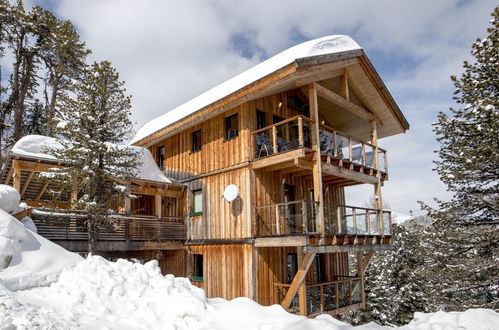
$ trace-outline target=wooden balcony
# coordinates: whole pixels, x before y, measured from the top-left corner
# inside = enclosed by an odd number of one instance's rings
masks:
[[[97,234],[99,250],[105,251],[122,250],[140,250],[147,247],[159,249],[168,249],[181,246],[186,236],[185,232],[184,219],[180,217],[165,217],[160,220],[152,217],[116,215],[110,215],[111,222],[98,228]],[[62,213],[58,212],[47,212],[34,210],[31,216],[37,228],[38,234],[72,251],[81,251],[78,249],[85,249],[88,241],[88,234],[86,222],[87,216],[74,211]]]
[[[364,183],[377,184],[378,176],[382,180],[388,180],[388,170],[386,150],[367,142],[361,140],[326,125],[319,125],[319,140],[317,144],[320,150],[324,182],[330,181],[345,185]],[[284,174],[292,174],[296,176],[312,176],[313,162],[315,161],[311,138],[314,122],[305,116],[296,116],[252,132],[253,156],[253,169],[262,169],[266,171],[280,171]]]
[[[318,314],[325,313],[336,315],[351,310],[362,308],[364,304],[363,287],[363,282],[362,277],[341,277],[336,281],[305,285],[306,299],[306,309],[300,311],[299,300],[299,295],[295,296],[288,310],[290,312],[310,316],[314,316]],[[281,304],[287,292],[291,286],[291,284],[274,283],[274,296],[276,304]]]
[[[336,245],[338,251],[323,251],[327,252],[338,252],[345,250],[374,250],[391,244],[391,211],[344,205],[324,204],[324,235],[320,235],[316,228],[320,227],[317,221],[319,203],[302,200],[280,203],[254,207],[255,218],[254,231],[257,246],[301,246]]]

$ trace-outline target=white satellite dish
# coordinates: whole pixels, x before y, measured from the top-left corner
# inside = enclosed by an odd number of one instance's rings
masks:
[[[239,190],[237,185],[233,184],[231,184],[226,187],[222,195],[222,198],[229,202],[229,203],[235,200],[239,195]]]

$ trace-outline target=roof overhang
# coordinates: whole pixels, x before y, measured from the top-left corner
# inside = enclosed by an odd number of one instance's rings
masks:
[[[308,57],[297,59],[293,62],[256,81],[212,103],[173,123],[135,142],[134,145],[148,147],[164,139],[196,125],[244,103],[267,96],[305,86],[314,82],[323,81],[342,74],[346,75],[351,84],[350,85],[362,103],[379,118],[378,125],[378,137],[380,138],[402,133],[409,129],[409,124],[392,96],[362,49]],[[358,126],[358,136],[363,135],[363,125],[359,126],[352,120],[352,126]],[[344,130],[350,129],[345,127]]]

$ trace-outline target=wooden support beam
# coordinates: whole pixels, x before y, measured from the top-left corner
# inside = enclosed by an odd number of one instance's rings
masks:
[[[39,191],[37,195],[35,200],[38,201],[39,201],[49,184],[49,181],[46,181],[42,186]]]
[[[370,250],[367,254],[366,256],[363,256],[362,252],[358,252],[357,255],[357,276],[363,276],[370,262],[376,251]]]
[[[179,190],[174,190],[159,188],[154,187],[132,186],[131,189],[131,193],[133,194],[154,195],[158,195],[170,197],[175,197],[177,198],[182,196],[183,192]]]
[[[34,172],[29,172],[28,176],[24,185],[20,193],[21,197],[21,199],[22,199],[25,192],[33,176]]]
[[[284,309],[288,309],[297,292],[299,288],[302,284],[305,279],[307,273],[315,257],[316,253],[306,253],[303,258],[301,263],[299,263],[298,270],[281,304]]]
[[[319,246],[305,246],[305,253],[330,253],[347,252],[370,251],[389,250],[394,248],[391,244],[367,244],[365,245],[333,245],[323,246],[325,245]]]
[[[322,177],[322,165],[320,145],[319,130],[320,132],[319,123],[318,102],[317,97],[316,82],[308,86],[309,109],[310,109],[311,118],[313,122],[311,138],[312,148],[315,152],[315,156],[312,164],[313,168],[314,201],[319,202],[318,209],[316,215],[316,229],[320,234],[323,239],[325,233],[324,218],[324,201]]]
[[[156,216],[159,218],[157,219],[161,219],[162,213],[162,196],[158,195],[155,195],[155,206]]]
[[[305,281],[303,281],[301,285],[299,287],[299,314],[303,316],[307,316],[307,303],[306,288]],[[304,256],[302,247],[301,249],[299,246],[296,250],[297,250],[297,260],[298,264],[304,263],[303,262]]]
[[[4,181],[4,184],[8,184],[10,182],[10,178],[11,179],[13,174],[14,168],[15,167],[11,166]]]
[[[42,163],[31,161],[29,161],[14,159],[12,163],[12,166],[21,169],[21,170],[37,172],[43,172],[58,168],[64,168],[63,166],[55,164],[50,164]]]
[[[341,96],[337,94],[325,87],[317,83],[313,83],[317,92],[319,96],[336,105],[344,109],[361,118],[369,121],[372,120],[378,120],[371,112],[364,108],[354,103],[349,101]]]
[[[348,101],[350,100],[349,95],[349,86],[347,76],[348,75],[344,74],[340,76],[340,96],[344,98],[344,99]]]
[[[12,164],[13,168],[13,186],[16,190],[21,191],[21,169],[17,160],[14,160]]]

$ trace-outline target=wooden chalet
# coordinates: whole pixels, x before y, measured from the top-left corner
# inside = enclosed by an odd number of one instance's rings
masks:
[[[138,146],[148,148],[165,174],[187,186],[184,214],[186,230],[185,255],[183,274],[205,290],[208,296],[230,299],[242,296],[248,297],[264,305],[279,304],[291,311],[307,316],[325,312],[335,314],[365,306],[364,273],[375,251],[392,248],[390,211],[382,209],[381,188],[389,176],[386,150],[377,144],[380,138],[405,132],[409,127],[408,123],[364,52],[353,40],[345,36],[330,36],[301,44],[279,54],[148,123],[139,131],[133,142]],[[377,207],[369,208],[346,204],[345,187],[361,184],[372,185]],[[227,185],[238,185],[239,197],[230,203],[222,197]],[[172,258],[165,263],[180,263],[179,258]]]

